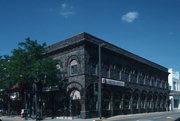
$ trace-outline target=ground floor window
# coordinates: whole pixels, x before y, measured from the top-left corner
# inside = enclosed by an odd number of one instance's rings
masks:
[[[175,99],[174,100],[174,108],[178,108],[179,104],[179,100]]]
[[[110,100],[108,99],[103,99],[102,102],[102,109],[106,110],[110,110]]]

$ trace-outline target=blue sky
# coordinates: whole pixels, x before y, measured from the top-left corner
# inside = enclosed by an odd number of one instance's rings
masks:
[[[168,68],[172,68],[180,72],[180,0],[0,0],[0,55],[10,54],[11,50],[17,47],[17,43],[24,41],[25,37],[29,37],[34,40],[38,40],[39,43],[46,42],[48,45],[59,41],[82,32],[86,32],[91,34],[127,50],[138,55]]]

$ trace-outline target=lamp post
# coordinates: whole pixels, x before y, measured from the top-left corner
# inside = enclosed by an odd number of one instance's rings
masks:
[[[98,72],[99,76],[98,89],[98,112],[100,120],[102,117],[102,110],[100,109],[102,109],[101,105],[102,107],[102,102],[101,95],[102,97],[101,90],[101,47],[105,45],[105,43],[101,43],[103,44],[99,44],[98,49],[99,53],[98,57],[99,55],[98,59],[99,57],[98,61],[99,60],[98,64],[99,68],[99,74]]]

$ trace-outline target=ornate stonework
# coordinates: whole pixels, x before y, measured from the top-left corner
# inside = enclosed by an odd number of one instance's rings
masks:
[[[80,101],[81,106],[81,110],[79,115],[83,118],[96,117],[98,113],[97,104],[97,98],[96,85],[98,81],[98,45],[103,43],[107,44],[101,48],[102,68],[102,78],[108,78],[125,82],[125,86],[123,87],[112,85],[102,84],[102,116],[109,116],[121,114],[134,113],[138,113],[160,111],[164,111],[168,110],[168,97],[169,93],[168,88],[168,70],[164,67],[154,63],[148,60],[138,56],[123,49],[109,43],[86,33],[80,33],[80,34],[59,42],[55,44],[48,46],[47,49],[51,57],[55,59],[59,59],[62,65],[62,71],[67,72],[65,77],[71,84],[66,88],[69,92],[73,86],[77,88],[80,92],[82,97]],[[72,59],[78,61],[78,71],[77,75],[70,76],[69,71],[69,65]],[[80,90],[77,83],[82,86]]]

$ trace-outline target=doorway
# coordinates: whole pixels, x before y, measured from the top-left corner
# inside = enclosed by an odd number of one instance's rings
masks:
[[[80,92],[77,90],[73,90],[72,92],[71,90],[70,97],[70,115],[75,116],[79,116],[80,114],[81,109],[81,105],[80,101],[81,97]]]

